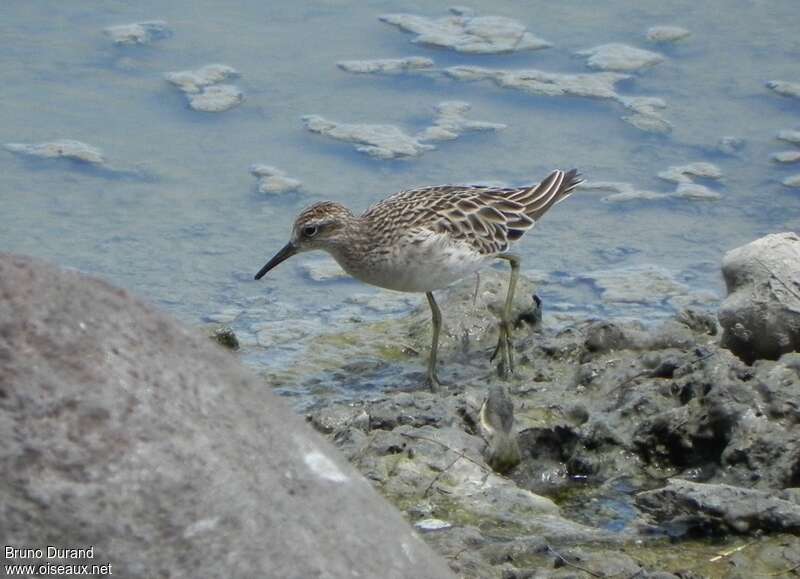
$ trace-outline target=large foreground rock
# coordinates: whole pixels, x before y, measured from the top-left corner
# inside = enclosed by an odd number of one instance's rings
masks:
[[[723,344],[748,363],[758,359],[776,359],[785,352],[800,351],[800,235],[788,232],[769,235],[728,252],[723,260],[723,273],[729,294],[719,309],[719,321],[724,329]]]
[[[73,272],[67,272],[24,258],[0,253],[0,471],[0,544],[20,548],[93,548],[93,558],[48,563],[111,564],[113,575],[129,578],[273,577],[292,578],[387,577],[451,577],[448,567],[429,550],[400,517],[332,448],[302,423],[267,387],[241,369],[236,360],[205,337],[197,336],[123,291]]]

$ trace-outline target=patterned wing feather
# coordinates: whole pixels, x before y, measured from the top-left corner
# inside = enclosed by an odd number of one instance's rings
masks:
[[[509,189],[473,186],[449,186],[427,187],[400,192],[371,207],[362,217],[371,221],[374,231],[389,238],[384,241],[394,242],[398,237],[422,230],[446,234],[455,241],[465,241],[483,255],[493,255],[507,251],[511,243],[521,238],[547,210],[569,196],[581,181],[575,169],[568,172],[557,170],[536,186],[516,189]]]

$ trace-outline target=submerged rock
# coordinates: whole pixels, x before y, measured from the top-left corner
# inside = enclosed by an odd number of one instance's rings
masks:
[[[627,97],[619,95],[617,99],[622,105],[633,113],[632,115],[623,116],[622,119],[637,128],[646,132],[661,134],[669,133],[672,129],[672,125],[661,115],[660,111],[666,108],[666,103],[663,99],[656,97]]]
[[[676,42],[690,36],[691,32],[684,28],[677,26],[668,26],[654,26],[648,29],[646,35],[647,40],[651,42],[658,43]]]
[[[452,140],[469,131],[477,131],[500,130],[506,128],[503,124],[469,120],[464,115],[470,108],[470,104],[460,101],[446,101],[436,105],[436,114],[433,125],[413,136],[409,135],[394,125],[353,124],[330,121],[318,115],[310,115],[303,117],[307,130],[339,140],[355,143],[358,151],[380,159],[407,158],[416,157],[436,147],[425,142]]]
[[[800,351],[800,235],[788,232],[769,235],[726,253],[723,262],[723,274],[729,294],[720,306],[719,321],[724,330],[723,344],[748,363],[758,359],[776,359],[785,352]]]
[[[2,470],[0,541],[3,545],[93,547],[95,555],[113,564],[113,574],[128,578],[175,577],[407,577],[453,577],[444,561],[435,556],[410,527],[331,446],[298,419],[262,380],[245,371],[234,356],[211,343],[200,331],[187,329],[121,290],[73,271],[63,271],[27,258],[0,254],[0,431],[4,444],[0,462]],[[47,564],[93,564],[97,559],[46,560]],[[35,563],[10,557],[5,563]]]
[[[491,80],[503,88],[511,88],[538,95],[555,96],[567,95],[583,97],[617,99],[615,84],[631,77],[623,74],[609,73],[563,74],[530,69],[524,70],[514,70],[492,69],[482,67],[465,65],[445,68],[444,73],[454,79],[461,81]]]
[[[784,141],[800,145],[800,130],[782,130],[777,134],[777,138]]]
[[[695,183],[687,183],[683,182],[678,184],[676,190],[671,196],[674,197],[695,200],[718,200],[723,197],[720,193],[709,188],[704,185]]]
[[[471,120],[466,118],[465,114],[471,107],[468,103],[460,101],[447,101],[437,104],[436,109],[436,115],[433,126],[429,127],[418,134],[417,138],[424,141],[443,141],[456,139],[465,132],[480,131],[498,131],[506,128],[505,124]]]
[[[336,261],[330,258],[324,259],[307,259],[302,262],[300,266],[301,271],[312,280],[318,282],[324,282],[349,278],[349,275],[340,267]]]
[[[497,16],[476,16],[458,8],[451,8],[453,15],[436,19],[410,14],[386,14],[379,17],[381,21],[394,25],[405,31],[418,34],[411,42],[447,48],[466,53],[501,53],[525,50],[533,50],[551,47],[550,43],[537,37],[528,31],[522,23],[509,18]]]
[[[649,132],[664,133],[671,131],[671,125],[661,115],[659,111],[667,106],[663,99],[655,97],[627,97],[617,93],[615,85],[619,82],[630,78],[630,75],[613,72],[574,74],[554,73],[531,69],[514,70],[494,69],[468,65],[444,68],[442,73],[450,78],[464,82],[490,80],[500,87],[523,91],[530,94],[549,96],[570,96],[614,100],[633,113],[622,118],[639,129]]]
[[[185,94],[190,107],[195,110],[203,112],[223,112],[235,107],[242,103],[244,99],[244,95],[238,87],[228,84],[218,84],[225,80],[240,76],[237,70],[227,65],[219,64],[210,64],[195,70],[191,70],[166,73],[165,78]]]
[[[172,84],[185,93],[198,93],[205,87],[221,82],[230,78],[238,77],[241,74],[235,69],[227,65],[219,64],[210,64],[195,70],[190,70],[166,73],[165,78]]]
[[[341,61],[337,63],[338,67],[348,72],[363,74],[397,74],[406,73],[410,71],[422,71],[434,68],[434,60],[422,57],[405,57],[407,58],[393,59],[353,60]]]
[[[378,159],[410,158],[419,156],[426,151],[433,150],[434,146],[422,143],[418,138],[410,136],[394,125],[376,124],[359,124],[343,123],[328,120],[318,115],[308,115],[301,118],[309,131],[342,141],[354,143],[356,150]]]
[[[600,291],[601,299],[613,303],[661,304],[672,297],[689,294],[689,287],[677,281],[669,271],[655,266],[639,266],[589,272],[581,275],[576,279],[590,281]]]
[[[105,164],[105,158],[100,150],[92,146],[77,140],[57,140],[59,141],[45,142],[36,144],[16,143],[9,143],[5,145],[6,150],[19,155],[42,158],[63,158],[82,163],[94,165],[101,165]]]
[[[587,57],[587,64],[590,68],[607,71],[626,72],[632,72],[652,67],[664,61],[664,57],[658,53],[618,43],[611,43],[576,52],[576,55]]]
[[[770,157],[775,161],[781,163],[793,163],[800,162],[800,150],[792,150],[790,151],[784,151],[775,153]]]
[[[197,93],[191,93],[187,94],[189,105],[192,109],[203,112],[223,112],[235,107],[242,103],[244,99],[244,94],[239,88],[233,85],[223,84],[208,87]]]
[[[164,20],[154,20],[128,24],[112,26],[104,29],[104,33],[117,45],[146,45],[160,39],[166,38],[172,35],[172,31]]]
[[[770,81],[766,83],[767,87],[771,89],[775,92],[783,96],[798,98],[800,98],[800,83],[776,80],[777,81]]]
[[[723,136],[718,141],[716,149],[720,152],[729,155],[736,155],[745,147],[745,140],[739,137],[731,136]]]
[[[269,194],[281,194],[300,190],[302,186],[302,182],[296,179],[288,177],[284,171],[275,167],[264,164],[255,164],[250,167],[250,173],[258,178],[258,192]]]
[[[698,177],[719,180],[722,176],[722,172],[716,165],[706,162],[695,162],[680,166],[671,166],[666,170],[658,173],[659,178],[677,183],[683,183],[687,184],[693,182],[692,177]]]

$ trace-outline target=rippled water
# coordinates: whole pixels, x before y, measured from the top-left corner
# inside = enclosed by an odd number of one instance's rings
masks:
[[[233,326],[246,337],[273,320],[306,320],[305,334],[329,330],[339,319],[359,313],[358,305],[344,303],[352,293],[381,293],[352,281],[314,282],[301,269],[306,256],[288,262],[258,284],[251,275],[286,241],[292,216],[310,202],[330,197],[359,210],[397,190],[427,184],[497,181],[514,185],[537,181],[553,168],[578,167],[591,181],[624,181],[642,189],[666,192],[675,188],[655,175],[668,167],[696,161],[713,161],[725,174],[719,183],[703,182],[722,195],[719,201],[656,200],[613,204],[600,200],[606,193],[586,190],[551,212],[519,248],[525,267],[565,281],[542,288],[547,301],[567,309],[600,300],[591,271],[655,265],[692,289],[723,293],[718,266],[724,251],[769,232],[799,228],[800,192],[780,184],[782,179],[800,171],[771,162],[770,154],[793,147],[775,140],[777,130],[800,127],[800,100],[779,96],[764,86],[770,80],[800,81],[800,15],[796,0],[639,1],[583,2],[474,2],[477,13],[510,16],[555,45],[552,49],[503,55],[471,55],[411,44],[412,36],[377,20],[385,12],[407,12],[433,17],[445,16],[442,5],[432,2],[316,2],[240,0],[225,3],[191,0],[125,3],[6,0],[0,4],[0,143],[78,139],[104,150],[110,169],[97,169],[62,160],[25,159],[0,149],[0,250],[32,254],[109,279],[157,303],[184,320],[196,323],[225,310],[242,311]],[[483,82],[461,83],[440,77],[351,75],[334,66],[338,60],[419,55],[434,58],[437,67],[477,65],[493,68],[533,68],[555,72],[587,72],[585,60],[573,52],[613,41],[661,52],[667,60],[618,85],[624,95],[663,97],[671,134],[648,134],[620,120],[626,112],[616,103],[578,98],[531,96]],[[410,161],[375,160],[354,151],[350,145],[306,132],[300,116],[315,113],[341,122],[392,123],[412,133],[430,124],[435,104],[453,98],[471,103],[471,119],[506,123],[508,128],[498,133],[470,133]],[[244,105],[218,115],[188,110],[185,98],[162,78],[165,73],[217,62],[236,67],[243,75],[235,82],[246,94]],[[107,26],[154,19],[165,19],[175,34],[149,46],[115,47],[101,31]],[[258,193],[248,169],[252,163],[273,164],[304,183],[304,191],[275,197]],[[686,27],[693,35],[674,45],[652,45],[643,38],[648,27],[666,24]],[[289,350],[261,348],[250,339],[252,364],[283,364]],[[744,139],[744,147],[733,156],[718,152],[717,141],[725,135]],[[626,314],[629,305],[611,302],[604,311]],[[400,302],[392,311],[407,311],[409,302]]]

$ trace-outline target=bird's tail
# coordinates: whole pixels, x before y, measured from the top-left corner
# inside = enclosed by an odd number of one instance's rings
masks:
[[[568,171],[555,170],[536,186],[520,190],[508,198],[524,206],[524,213],[536,223],[550,208],[569,197],[577,186],[584,181],[576,169]]]

